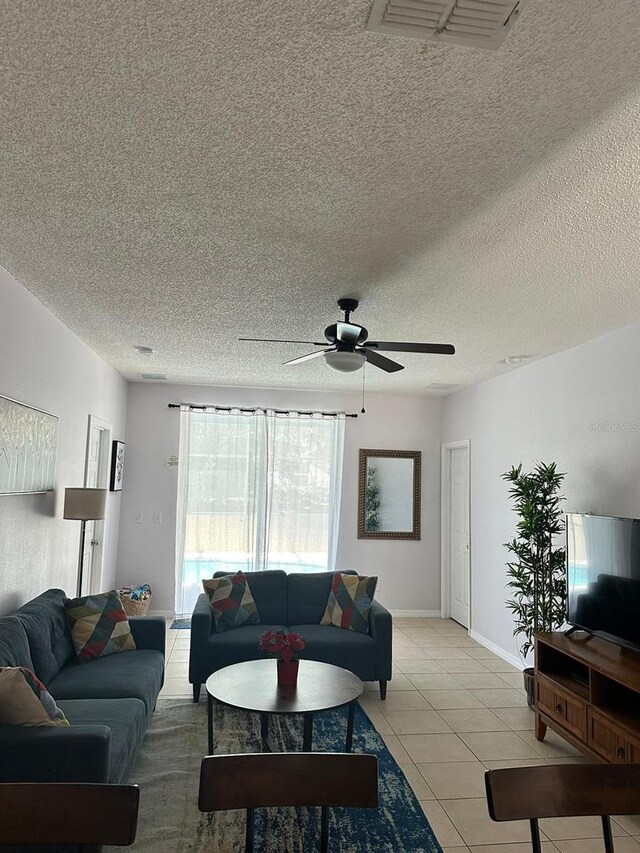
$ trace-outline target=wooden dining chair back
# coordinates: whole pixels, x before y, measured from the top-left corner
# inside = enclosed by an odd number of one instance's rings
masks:
[[[577,816],[601,816],[606,853],[614,853],[614,848],[609,815],[640,815],[640,765],[576,764],[511,768],[486,771],[485,776],[486,792],[490,816],[495,821],[530,820],[533,853],[542,853],[538,819]]]
[[[136,833],[140,792],[138,786],[80,783],[0,783],[0,850],[4,844],[13,849],[20,849],[19,845],[72,845],[84,853],[97,853],[103,846],[127,846],[133,843]]]
[[[328,851],[328,807],[352,807],[375,808],[378,804],[378,773],[376,756],[364,754],[312,753],[263,753],[259,754],[221,755],[203,757],[201,767],[199,801],[199,808],[202,812],[247,809],[245,853],[254,853],[254,812],[255,808],[289,806],[294,807],[321,806],[321,820],[320,847],[321,853]]]

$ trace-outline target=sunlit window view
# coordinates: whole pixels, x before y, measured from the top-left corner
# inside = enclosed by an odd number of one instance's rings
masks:
[[[343,421],[337,418],[278,417],[268,414],[221,414],[192,412],[183,414],[182,524],[181,550],[178,559],[177,611],[190,614],[202,589],[201,581],[219,571],[279,569],[289,572],[309,572],[334,569],[342,460]]]

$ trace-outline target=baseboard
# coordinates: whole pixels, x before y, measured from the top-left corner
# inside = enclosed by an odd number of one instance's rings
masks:
[[[520,658],[506,651],[471,628],[468,635],[474,640],[491,651],[498,656],[518,669],[522,671],[525,667]]]
[[[416,617],[439,618],[441,615],[440,610],[397,610],[395,609],[390,611],[393,617]]]
[[[150,610],[149,615],[154,616],[160,616],[167,619],[174,619],[175,617],[174,611],[164,610]]]

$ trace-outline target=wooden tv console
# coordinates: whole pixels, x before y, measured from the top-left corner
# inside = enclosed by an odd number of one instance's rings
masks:
[[[640,763],[640,652],[625,649],[611,642],[579,632],[569,636],[559,633],[539,633],[535,639],[535,715],[537,740],[543,740],[548,726],[586,756],[597,761],[612,763]]]

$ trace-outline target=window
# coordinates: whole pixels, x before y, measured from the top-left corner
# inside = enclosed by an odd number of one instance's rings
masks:
[[[255,571],[265,569],[308,572],[334,569],[337,543],[344,433],[344,417],[278,415],[272,411],[216,413],[184,410],[181,415],[179,531],[177,557],[176,613],[189,615],[202,588],[200,581],[218,571]]]

